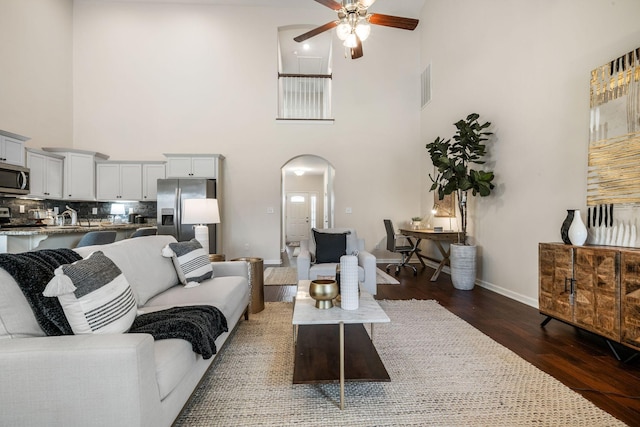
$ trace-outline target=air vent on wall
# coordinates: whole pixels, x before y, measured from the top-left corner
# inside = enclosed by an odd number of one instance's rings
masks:
[[[431,64],[429,64],[424,70],[421,75],[421,108],[425,107],[431,100]]]

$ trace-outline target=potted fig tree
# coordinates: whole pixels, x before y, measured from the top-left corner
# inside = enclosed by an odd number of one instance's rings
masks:
[[[429,174],[432,184],[430,191],[435,191],[440,201],[446,195],[454,193],[456,198],[460,214],[461,228],[464,238],[456,244],[451,244],[451,275],[454,288],[468,290],[473,289],[475,283],[476,269],[476,245],[467,245],[467,226],[468,210],[467,199],[469,190],[473,196],[489,196],[493,187],[494,172],[476,169],[472,165],[481,165],[485,163],[483,159],[486,154],[486,147],[484,143],[492,133],[486,130],[492,124],[489,122],[479,123],[479,114],[473,113],[453,124],[457,130],[452,139],[444,140],[438,136],[434,142],[425,145],[436,171],[434,175]]]

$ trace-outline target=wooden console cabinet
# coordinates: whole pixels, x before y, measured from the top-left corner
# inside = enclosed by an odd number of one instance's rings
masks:
[[[621,343],[636,350],[640,350],[640,249],[603,246],[575,246],[558,243],[539,243],[539,312],[549,317],[542,324],[554,318],[602,336],[610,341]]]

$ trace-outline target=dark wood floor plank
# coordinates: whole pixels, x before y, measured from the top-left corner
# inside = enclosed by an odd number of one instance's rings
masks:
[[[554,377],[568,387],[572,388],[599,407],[631,426],[640,426],[640,400],[616,395],[640,397],[640,356],[626,364],[618,361],[602,338],[552,319],[544,328],[539,325],[546,318],[536,309],[478,286],[471,291],[454,290],[448,274],[441,274],[436,282],[429,281],[434,269],[419,267],[417,277],[404,268],[397,277],[401,285],[378,285],[376,299],[406,300],[411,299],[432,299],[535,366]],[[267,301],[279,301],[277,294],[287,297],[287,290],[279,291],[274,289],[264,295]],[[624,357],[632,352],[623,348]],[[377,265],[384,269],[385,265]]]

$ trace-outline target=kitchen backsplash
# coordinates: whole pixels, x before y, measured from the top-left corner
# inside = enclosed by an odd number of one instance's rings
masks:
[[[67,205],[78,212],[78,218],[81,220],[87,219],[92,220],[105,220],[113,218],[110,213],[112,202],[75,202],[60,200],[35,200],[23,199],[12,197],[0,198],[0,206],[7,207],[11,209],[12,222],[19,223],[27,223],[35,221],[29,215],[29,209],[53,209],[57,207],[60,213],[66,210]],[[128,214],[132,208],[132,213],[145,217],[147,223],[156,223],[156,202],[122,202],[125,206],[125,212]],[[128,222],[128,215],[125,215],[121,217],[124,222]],[[97,208],[97,214],[92,214],[92,208]],[[24,213],[21,213],[21,206],[24,206]]]

